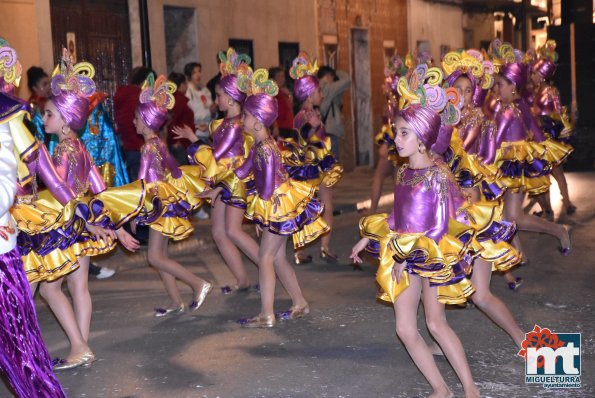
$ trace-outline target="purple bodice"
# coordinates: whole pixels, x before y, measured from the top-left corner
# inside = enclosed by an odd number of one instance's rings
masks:
[[[215,130],[213,134],[213,155],[217,161],[222,158],[229,158],[244,155],[244,150],[243,125],[240,120],[240,116],[224,119]]]
[[[467,107],[462,111],[460,122],[457,127],[460,136],[463,143],[463,148],[467,153],[472,154],[478,153],[480,144],[480,139],[484,116],[481,108],[476,107],[472,108]]]
[[[58,174],[72,189],[76,195],[86,194],[89,190],[94,194],[100,193],[107,188],[99,172],[85,146],[78,138],[69,138],[64,140],[57,145],[53,155],[53,162]]]
[[[63,205],[64,205],[77,196],[73,190],[63,179],[58,173],[51,159],[47,149],[43,143],[38,143],[38,149],[30,154],[32,155],[23,160],[27,166],[29,172],[33,178],[39,177],[55,198]],[[34,183],[30,183],[26,185],[17,184],[17,196],[33,195],[33,187]]]
[[[436,164],[427,168],[421,169],[410,169],[406,164],[397,171],[394,193],[394,209],[389,222],[394,231],[400,233],[421,233],[438,242],[448,229],[448,222],[450,218],[456,218],[456,210],[463,204],[464,198],[456,182],[446,167],[440,164]]]
[[[137,179],[143,179],[148,183],[159,181],[164,181],[166,178],[168,170],[174,178],[179,178],[182,174],[181,170],[172,155],[170,154],[165,145],[158,137],[153,137],[145,142],[145,143],[141,148],[141,161]]]
[[[482,149],[480,154],[483,158],[485,162],[489,164],[494,162],[496,151],[506,142],[511,142],[529,140],[540,142],[544,140],[543,134],[531,112],[524,100],[519,100],[509,104],[502,104],[497,107],[497,112],[494,120],[495,124],[493,133],[483,135],[484,142],[481,145]]]
[[[542,86],[538,91],[535,97],[534,101],[534,105],[537,110],[539,115],[550,115],[554,113],[562,113],[561,108],[562,108],[558,91],[554,87],[548,86]]]
[[[265,200],[269,200],[272,196],[275,190],[289,178],[286,173],[282,162],[281,154],[273,138],[269,136],[265,139],[253,145],[246,160],[235,172],[240,179],[246,179],[252,171],[254,178],[255,186],[259,196]]]

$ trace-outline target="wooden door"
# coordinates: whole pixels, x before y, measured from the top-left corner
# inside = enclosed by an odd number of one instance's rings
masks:
[[[59,60],[63,47],[75,45],[76,51],[77,62],[84,61],[92,62],[96,70],[95,80],[98,90],[108,93],[110,97],[114,94],[117,85],[126,84],[131,67],[131,56],[130,29],[128,11],[128,5],[126,0],[50,0],[53,49],[55,62]],[[74,43],[69,43],[72,36],[74,32]]]

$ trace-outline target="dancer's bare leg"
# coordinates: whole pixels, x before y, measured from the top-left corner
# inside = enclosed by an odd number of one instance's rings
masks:
[[[240,252],[234,243],[230,238],[229,234],[226,230],[226,226],[227,222],[226,218],[229,206],[225,205],[218,196],[214,201],[211,211],[212,227],[211,225],[212,236],[219,251],[225,262],[236,279],[236,282],[239,287],[245,287],[249,285],[249,281]]]
[[[149,263],[160,271],[163,271],[182,281],[188,285],[197,293],[199,293],[205,281],[189,271],[180,264],[170,258],[167,253],[168,238],[159,232],[151,228],[149,231],[148,257]]]
[[[490,282],[492,274],[491,265],[485,261],[477,258],[474,263],[471,280],[476,290],[472,297],[474,304],[478,307],[493,321],[500,327],[508,333],[518,347],[521,348],[521,344],[525,336],[507,307],[498,297],[493,295],[490,289]]]
[[[92,302],[88,286],[88,275],[90,259],[89,257],[82,257],[78,259],[79,265],[80,265],[78,269],[68,274],[66,278],[69,292],[72,298],[73,306],[75,315],[79,329],[84,340],[88,342],[90,330],[90,325],[92,313]]]
[[[263,318],[274,316],[274,302],[276,278],[274,264],[275,258],[279,249],[287,238],[286,237],[274,234],[265,229],[262,234],[259,252],[259,281],[261,297],[261,311],[259,316]]]
[[[319,190],[320,199],[324,205],[324,211],[322,215],[322,218],[330,228],[329,232],[323,235],[321,239],[321,248],[330,249],[330,244],[333,222],[333,187],[328,187],[321,183]]]
[[[286,246],[287,238],[285,240],[279,248],[274,259],[274,264],[275,270],[282,284],[290,296],[292,300],[293,307],[300,308],[304,307],[307,303],[303,295],[294,270],[287,260]]]
[[[470,368],[462,345],[458,337],[447,323],[445,312],[445,305],[441,303],[437,300],[437,288],[430,286],[428,279],[422,279],[422,296],[428,329],[442,349],[446,357],[457,374],[463,386],[466,398],[479,397],[479,391],[474,383]]]
[[[409,354],[420,371],[428,381],[433,390],[431,397],[436,398],[452,397],[454,396],[448,387],[437,366],[430,350],[421,336],[417,327],[417,311],[421,295],[422,287],[422,282],[420,277],[416,275],[410,275],[410,286],[401,293],[394,304],[394,308],[396,325],[396,331],[398,336],[403,343]]]
[[[563,168],[560,164],[560,166],[556,167],[552,170],[552,175],[556,181],[560,191],[562,197],[563,203],[562,214],[565,214],[567,209],[573,205],[570,199],[569,194],[567,182],[564,172]]]
[[[535,216],[523,213],[522,209],[523,195],[522,193],[514,193],[510,191],[506,191],[504,198],[504,205],[505,219],[509,221],[515,221],[519,230],[545,233],[553,236],[559,239],[562,247],[565,248],[569,247],[570,243],[570,238],[568,232],[564,226],[556,224]]]
[[[244,210],[242,209],[231,206],[225,206],[226,210],[225,221],[226,219],[226,232],[229,238],[254,264],[258,265],[258,254],[259,248],[258,244],[250,235],[246,233],[242,227],[242,223],[244,218]]]
[[[51,282],[42,282],[40,286],[40,294],[46,301],[66,334],[71,346],[70,352],[67,359],[74,358],[90,350],[86,340],[83,337],[79,328],[71,303],[61,289],[62,282],[64,278]]]

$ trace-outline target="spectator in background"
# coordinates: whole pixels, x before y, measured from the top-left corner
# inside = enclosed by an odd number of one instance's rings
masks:
[[[137,176],[140,165],[140,149],[144,143],[144,139],[137,133],[133,123],[135,115],[135,111],[139,103],[139,98],[141,91],[141,86],[147,77],[152,71],[145,67],[141,66],[134,68],[131,72],[128,85],[124,85],[118,86],[114,98],[114,116],[116,124],[116,131],[120,137],[122,144],[128,175],[132,177]]]
[[[184,72],[187,80],[188,88],[186,92],[186,96],[189,100],[188,105],[193,112],[194,116],[194,129],[196,134],[200,141],[208,144],[210,135],[208,126],[212,119],[212,108],[214,104],[210,91],[206,87],[201,84],[202,70],[201,64],[196,62],[192,62],[185,65]]]
[[[213,102],[214,107],[215,107],[212,113],[214,119],[221,119],[226,115],[215,105],[216,93],[215,88],[219,82],[222,76],[220,68],[221,61],[219,57],[219,53],[217,53],[216,56],[217,67],[218,73],[207,82],[207,87],[211,93],[211,97]]]
[[[189,100],[186,96],[188,86],[184,74],[172,72],[167,78],[177,85],[177,91],[173,94],[175,99],[175,104],[173,108],[170,112],[170,119],[167,126],[167,137],[166,139],[169,151],[175,158],[179,165],[184,165],[188,164],[186,148],[191,144],[187,139],[174,139],[175,136],[171,130],[175,127],[189,126],[194,132],[194,115],[188,104]]]
[[[289,138],[294,128],[293,126],[294,122],[293,113],[293,97],[286,84],[285,72],[283,68],[279,67],[273,67],[269,69],[269,77],[277,83],[279,90],[278,95],[276,96],[278,104],[278,117],[274,125],[272,133],[274,137]]]
[[[35,136],[39,141],[47,144],[49,140],[45,132],[42,119],[44,112],[46,102],[50,95],[50,83],[48,75],[41,67],[33,66],[27,70],[28,87],[31,92],[31,95],[28,102],[31,107],[31,111],[32,123],[36,126]]]
[[[344,92],[349,89],[351,82],[349,75],[346,72],[340,71],[335,72],[333,68],[326,66],[321,66],[318,72],[318,77],[323,98],[320,107],[321,118],[325,128],[326,132],[331,138],[332,151],[339,162],[340,160],[340,139],[344,139],[345,129],[342,118],[342,97]]]

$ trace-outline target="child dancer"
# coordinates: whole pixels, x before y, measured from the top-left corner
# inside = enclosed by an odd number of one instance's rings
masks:
[[[254,263],[258,264],[258,245],[242,228],[243,217],[246,206],[246,184],[233,173],[246,157],[252,144],[251,136],[244,135],[241,119],[241,111],[246,95],[236,87],[238,70],[247,66],[250,62],[250,58],[244,54],[238,55],[231,47],[226,53],[219,53],[220,63],[221,79],[215,88],[217,105],[220,111],[225,113],[226,117],[211,123],[210,128],[213,144],[212,148],[206,145],[198,146],[198,139],[191,128],[174,128],[173,132],[180,138],[185,138],[194,143],[187,150],[194,163],[200,165],[203,170],[201,177],[212,188],[221,187],[220,195],[216,197],[212,203],[212,235],[220,253],[236,279],[236,285],[222,287],[223,294],[228,294],[237,291],[249,291],[250,283],[239,249],[247,255]]]
[[[494,93],[497,101],[492,132],[484,135],[479,154],[487,165],[492,164],[502,171],[498,183],[507,187],[504,197],[505,219],[516,222],[518,229],[549,234],[560,240],[560,253],[568,256],[571,246],[569,231],[566,226],[558,225],[528,214],[523,214],[522,203],[525,192],[534,195],[546,192],[549,188],[549,180],[547,175],[558,158],[566,155],[558,153],[555,143],[544,145],[545,138],[539,129],[531,129],[533,137],[531,141],[528,132],[528,123],[524,118],[532,118],[530,111],[519,96],[526,82],[526,69],[510,44],[494,40],[490,49],[492,60],[498,73],[495,78]],[[484,189],[484,193],[488,199],[495,194],[488,189]],[[515,247],[520,248],[520,242],[517,235],[515,239]]]
[[[545,45],[538,50],[539,58],[532,67],[530,76],[535,88],[534,101],[530,104],[537,113],[540,127],[549,138],[565,145],[569,145],[569,139],[573,131],[573,127],[569,119],[567,109],[562,107],[558,90],[550,82],[555,72],[558,56],[555,50],[556,43],[552,40],[548,40]],[[577,210],[570,200],[568,188],[562,165],[553,167],[552,175],[556,180],[562,196],[562,214],[572,215]],[[546,215],[553,214],[548,194],[539,202],[545,206],[542,210]]]
[[[498,204],[469,205],[465,200],[450,171],[439,161],[433,161],[427,152],[439,139],[441,117],[437,112],[443,110],[447,102],[447,95],[438,85],[442,79],[441,72],[436,68],[427,69],[427,65],[419,65],[414,72],[415,78],[408,82],[404,76],[399,85],[405,108],[397,114],[395,142],[400,156],[409,157],[409,164],[401,167],[396,176],[394,210],[389,217],[385,214],[366,217],[360,223],[363,239],[354,246],[351,257],[355,262],[361,262],[358,252],[367,247],[380,255],[380,266],[376,278],[383,291],[379,298],[394,303],[397,332],[415,363],[433,388],[432,397],[449,397],[454,396],[440,374],[430,351],[419,334],[416,324],[418,302],[422,298],[429,330],[454,368],[463,385],[466,397],[478,397],[479,393],[475,385],[460,341],[446,322],[444,303],[454,304],[463,302],[475,290],[467,278],[470,260],[487,250],[496,255],[492,260],[504,263],[517,261],[514,250],[500,240],[500,234],[509,234],[510,226],[496,222]],[[451,106],[443,117],[451,123],[457,123],[456,111]],[[504,246],[499,251],[490,246],[492,241]],[[452,103],[458,103],[457,95],[451,91]]]
[[[150,226],[148,249],[148,260],[151,265],[158,269],[163,283],[170,299],[170,306],[166,308],[156,308],[154,315],[160,317],[183,312],[185,305],[177,285],[176,278],[191,286],[195,296],[188,309],[194,312],[200,308],[212,287],[210,283],[196,276],[168,256],[168,239],[180,240],[187,237],[194,231],[188,219],[192,210],[197,209],[202,202],[196,198],[197,193],[192,180],[198,180],[198,175],[190,176],[183,173],[157,134],[167,120],[169,109],[173,108],[174,100],[173,94],[176,90],[176,86],[161,76],[155,80],[151,73],[144,85],[140,97],[140,103],[136,111],[134,123],[137,133],[143,136],[145,143],[141,149],[141,162],[138,178],[146,181],[148,188],[163,205],[163,211],[156,215],[144,215],[137,218],[137,224]]]
[[[2,237],[0,244],[0,312],[0,373],[5,377],[16,396],[20,397],[63,398],[65,394],[52,369],[50,357],[42,338],[37,319],[31,292],[29,288],[17,244],[17,230],[9,212],[17,192],[16,182],[18,161],[14,154],[23,155],[19,148],[15,148],[13,140],[13,127],[18,126],[22,127],[22,119],[28,112],[26,104],[13,97],[14,87],[20,80],[21,66],[17,58],[16,51],[0,36],[0,51],[3,55],[3,59],[0,63],[0,126],[0,229]]]
[[[87,63],[72,64],[65,49],[61,65],[52,78],[52,95],[46,105],[43,120],[46,133],[58,135],[59,142],[53,160],[57,173],[83,201],[87,201],[89,209],[105,207],[115,214],[120,214],[118,221],[125,220],[140,211],[140,207],[136,202],[124,205],[110,193],[104,192],[106,187],[83,144],[78,139],[76,131],[83,127],[88,115],[89,103],[87,97],[94,92],[95,86],[93,81],[94,69],[92,65]],[[41,293],[48,303],[66,332],[71,344],[71,352],[67,358],[57,362],[54,368],[58,370],[90,365],[96,358],[89,348],[88,343],[92,306],[88,286],[89,255],[96,255],[105,253],[116,247],[113,238],[118,237],[127,249],[134,250],[138,247],[138,242],[117,225],[116,231],[95,226],[88,222],[81,232],[79,220],[74,224],[69,226],[67,236],[71,236],[75,239],[74,243],[70,242],[67,246],[75,251],[80,267],[67,275],[68,286],[73,300],[74,312],[61,288],[62,278],[50,283],[44,282],[41,287]],[[57,256],[61,253],[62,245],[49,238],[49,243],[44,241]],[[99,202],[92,198],[83,198],[89,190],[95,195],[100,194],[103,198]],[[89,233],[100,236],[99,240],[92,239]],[[134,196],[142,198],[142,194],[135,190]],[[106,216],[104,226],[112,224]],[[63,237],[57,241],[62,243]]]
[[[444,70],[448,75],[445,80],[448,85],[457,89],[463,100],[463,107],[457,129],[458,134],[453,134],[451,145],[451,152],[450,166],[458,182],[473,203],[480,201],[479,183],[492,187],[492,191],[502,195],[506,188],[498,185],[497,177],[498,171],[494,166],[485,166],[477,156],[482,135],[486,131],[485,117],[481,109],[482,102],[486,92],[493,83],[493,65],[476,50],[468,50],[461,52],[453,52],[446,54],[442,62]],[[515,280],[511,273],[507,272],[518,261],[494,262],[494,266],[479,258],[475,260],[471,280],[476,290],[472,297],[474,303],[496,323],[508,333],[519,347],[525,337],[506,306],[500,299],[491,293],[490,286],[492,270],[505,272],[514,291],[520,284],[522,279]],[[484,253],[484,257],[492,258],[492,254]],[[506,239],[512,238],[512,229]]]
[[[343,170],[331,150],[330,138],[325,132],[319,109],[322,98],[319,81],[316,75],[318,68],[316,61],[312,63],[307,53],[302,52],[294,61],[289,75],[294,79],[294,97],[302,103],[301,109],[294,119],[294,126],[296,130],[297,137],[289,142],[295,146],[297,163],[287,165],[286,168],[291,178],[298,181],[307,181],[319,187],[320,197],[324,205],[323,219],[328,226],[332,228],[333,213],[332,188],[341,178]],[[338,257],[330,251],[330,240],[331,236],[330,232],[322,237],[321,242],[320,257],[329,262],[336,262]],[[295,260],[297,264],[305,262],[303,256],[298,250],[295,254]]]
[[[497,184],[497,167],[485,165],[477,156],[482,136],[486,130],[485,117],[482,110],[482,106],[487,92],[493,85],[493,67],[492,63],[484,59],[481,53],[475,50],[448,52],[443,59],[442,66],[446,75],[445,82],[449,87],[456,88],[462,99],[462,105],[460,121],[456,126],[457,134],[452,135],[450,147],[445,155],[445,159],[463,190],[476,203],[480,198],[480,186],[485,185],[489,186],[494,194],[490,199],[499,199],[504,193],[506,188]]]
[[[276,119],[278,110],[275,96],[279,90],[274,82],[268,79],[268,72],[264,69],[259,69],[252,74],[250,69],[246,69],[247,75],[238,76],[239,87],[249,95],[244,104],[243,119],[244,128],[255,140],[247,159],[235,172],[239,178],[244,179],[253,174],[255,189],[254,196],[250,198],[246,211],[246,217],[255,221],[262,234],[258,256],[259,280],[262,301],[260,314],[244,321],[243,326],[250,328],[267,328],[275,326],[274,299],[276,279],[276,273],[291,297],[293,305],[286,314],[287,319],[299,318],[309,313],[309,306],[302,293],[294,271],[288,262],[286,256],[286,242],[288,236],[293,235],[294,246],[299,247],[315,239],[321,234],[328,231],[328,227],[320,217],[323,207],[315,197],[316,188],[306,182],[299,182],[289,178],[283,167],[280,153],[275,141],[270,135],[269,129]],[[214,199],[223,188],[219,187],[208,193]]]

